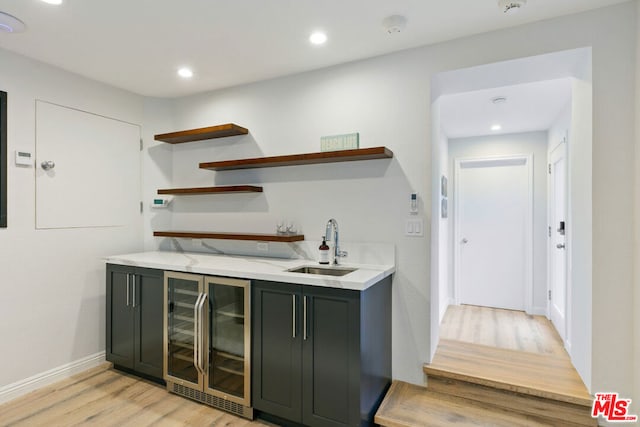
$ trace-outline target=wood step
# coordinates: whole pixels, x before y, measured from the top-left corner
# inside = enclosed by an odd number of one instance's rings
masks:
[[[513,392],[451,379],[430,376],[427,381],[429,391],[464,399],[475,402],[486,407],[494,407],[499,409],[528,415],[555,425],[559,422],[563,422],[567,425],[578,426],[597,426],[597,420],[592,418],[590,409],[583,406],[540,397]]]
[[[510,350],[457,341],[441,339],[432,363],[424,366],[423,370],[429,378],[454,380],[537,397],[578,405],[590,409],[592,404],[592,398],[571,363],[569,358]]]
[[[550,421],[529,415],[519,414],[449,395],[431,391],[426,388],[394,380],[375,416],[375,423],[382,426],[397,427],[431,426],[435,427],[458,426],[527,427],[539,426],[570,427],[577,425],[569,422]]]

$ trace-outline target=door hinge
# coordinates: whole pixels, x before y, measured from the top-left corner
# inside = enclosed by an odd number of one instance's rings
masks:
[[[140,138],[140,151],[144,150],[143,149],[143,140],[144,139]]]
[[[548,167],[548,173],[551,174],[551,165],[549,162]]]
[[[548,237],[551,237],[552,233],[552,229],[551,226],[548,226]]]
[[[140,213],[143,213],[143,203],[142,201],[138,202],[140,203]]]
[[[551,294],[552,296],[551,291],[552,290],[548,290],[548,298],[549,302],[551,299]]]

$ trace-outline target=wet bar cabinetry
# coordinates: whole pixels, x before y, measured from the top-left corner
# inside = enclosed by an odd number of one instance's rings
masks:
[[[106,277],[107,287],[106,337],[107,357],[117,368],[165,383],[169,391],[247,418],[258,416],[277,425],[340,426],[372,425],[374,413],[391,381],[391,279],[394,269],[393,265],[382,264],[377,269],[365,264],[346,276],[332,277],[289,272],[312,262],[307,260],[290,260],[157,251],[107,257]]]
[[[388,277],[362,291],[261,281],[255,281],[253,287],[253,406],[266,419],[279,424],[285,421],[308,426],[328,427],[372,425],[375,412],[390,384],[391,376],[391,278]]]
[[[106,360],[110,361],[118,368],[131,371],[161,382],[163,374],[162,354],[163,344],[163,315],[162,311],[163,297],[162,285],[164,272],[162,270],[107,264],[106,273]]]

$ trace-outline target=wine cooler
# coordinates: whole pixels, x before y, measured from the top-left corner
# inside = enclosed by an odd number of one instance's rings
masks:
[[[251,407],[250,346],[250,281],[173,272],[165,272],[164,283],[164,377],[169,391],[247,418],[253,418],[253,411]]]

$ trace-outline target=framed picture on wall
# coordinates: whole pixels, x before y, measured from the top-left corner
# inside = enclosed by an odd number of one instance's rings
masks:
[[[447,218],[448,216],[448,203],[447,198],[443,197],[441,201],[441,217],[443,218]]]
[[[448,196],[447,191],[447,187],[448,181],[446,177],[447,176],[442,175],[441,180],[441,195],[442,197],[446,197]]]

